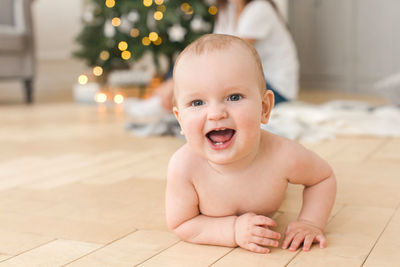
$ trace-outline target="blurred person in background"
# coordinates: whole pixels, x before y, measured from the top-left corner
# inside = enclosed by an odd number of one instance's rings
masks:
[[[296,48],[285,20],[279,11],[276,3],[272,0],[217,0],[218,14],[213,32],[216,33],[234,35],[243,39],[255,47],[261,59],[268,89],[274,91],[275,101],[275,105],[284,102],[293,100],[297,98],[298,91],[299,66]],[[172,110],[173,81],[169,76],[156,90],[153,96],[147,100],[139,101],[127,102],[124,108],[126,113],[131,117],[138,118],[143,121],[148,117],[161,119],[164,116],[171,116]]]

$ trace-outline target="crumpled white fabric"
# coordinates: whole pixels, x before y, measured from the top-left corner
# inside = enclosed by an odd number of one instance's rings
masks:
[[[399,106],[391,105],[377,107],[373,107],[364,102],[354,101],[331,101],[321,105],[314,105],[298,102],[282,103],[273,109],[270,121],[267,125],[261,125],[262,128],[269,131],[291,139],[307,142],[315,142],[328,139],[333,139],[338,135],[374,136],[393,137],[400,137],[400,110]]]

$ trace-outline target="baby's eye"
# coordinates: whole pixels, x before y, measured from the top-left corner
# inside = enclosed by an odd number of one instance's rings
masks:
[[[228,100],[231,101],[238,101],[243,98],[242,97],[240,94],[239,94],[233,94],[229,96]]]
[[[191,106],[195,106],[194,107],[198,106],[203,105],[203,101],[201,100],[195,100],[191,102]]]

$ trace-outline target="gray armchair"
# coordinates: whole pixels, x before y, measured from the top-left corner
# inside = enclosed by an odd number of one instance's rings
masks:
[[[34,0],[0,0],[0,79],[19,79],[23,82],[25,90],[26,102],[30,104],[33,100],[33,83],[35,71],[34,45],[33,36],[31,10],[31,4]]]

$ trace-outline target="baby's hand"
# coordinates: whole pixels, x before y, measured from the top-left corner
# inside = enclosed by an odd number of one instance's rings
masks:
[[[281,247],[284,249],[289,248],[290,251],[295,251],[303,242],[303,251],[309,251],[312,243],[320,243],[320,248],[326,248],[326,239],[321,230],[317,227],[313,225],[306,222],[296,221],[289,224],[285,233],[285,237]]]
[[[235,238],[237,245],[243,248],[254,252],[261,253],[268,253],[271,251],[265,246],[278,247],[279,244],[280,233],[270,230],[267,226],[276,226],[275,221],[265,216],[257,215],[253,213],[247,213],[240,216],[236,219],[235,230]]]

